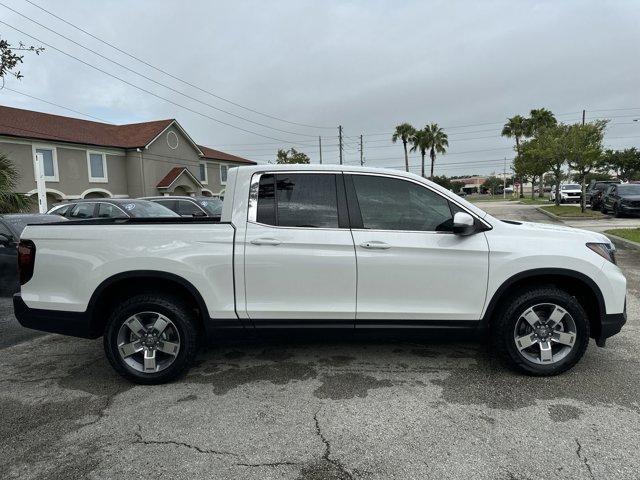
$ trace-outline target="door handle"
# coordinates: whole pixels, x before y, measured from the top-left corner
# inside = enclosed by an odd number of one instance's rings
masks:
[[[377,241],[369,241],[359,244],[363,248],[370,249],[374,249],[385,250],[390,248],[392,247],[388,244],[383,242]]]
[[[271,238],[260,238],[252,240],[251,240],[250,244],[257,245],[269,245],[276,246],[281,244],[282,242],[279,240]]]

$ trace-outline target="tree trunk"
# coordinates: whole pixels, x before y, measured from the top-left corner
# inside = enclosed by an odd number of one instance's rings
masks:
[[[408,151],[407,153],[407,144],[406,140],[403,140],[404,151],[405,159],[405,168],[406,172],[409,172]]]
[[[540,176],[539,183],[539,187],[538,198],[543,198],[544,194],[544,174]]]
[[[432,148],[430,152],[431,164],[430,175],[430,179],[433,180],[434,176],[434,172],[435,156],[435,152],[433,148]]]
[[[520,185],[520,192],[519,196],[520,198],[524,198],[524,193],[523,187],[524,179],[522,178],[519,179]]]
[[[535,197],[535,184],[536,176],[532,176],[532,188],[531,195],[532,201]]]
[[[421,156],[422,160],[421,165],[421,174],[424,179],[425,177],[425,151],[421,151]]]
[[[586,209],[586,197],[585,193],[586,187],[586,173],[581,173],[582,178],[581,187],[581,201],[580,199],[581,207],[581,212],[584,213]]]
[[[556,171],[555,172],[556,181],[555,190],[555,205],[558,206],[560,205],[560,189],[561,169],[560,169]]]

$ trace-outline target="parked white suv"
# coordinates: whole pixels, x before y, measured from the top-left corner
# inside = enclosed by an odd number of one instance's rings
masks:
[[[555,375],[572,367],[583,355],[591,336],[600,347],[626,323],[625,279],[615,262],[614,247],[605,235],[566,227],[498,220],[452,193],[416,175],[390,170],[337,166],[263,165],[230,169],[221,222],[209,217],[105,219],[26,227],[18,249],[22,291],[13,298],[17,319],[26,327],[89,338],[103,336],[106,354],[113,367],[126,378],[139,383],[160,383],[175,378],[193,362],[197,344],[216,335],[217,329],[310,328],[337,327],[352,330],[386,327],[471,329],[488,332],[494,349],[510,366],[532,375]]]
[[[578,184],[561,184],[559,189],[560,203],[580,203],[582,192],[581,186]],[[555,202],[556,198],[556,188],[554,184],[551,189],[549,200],[551,202]]]

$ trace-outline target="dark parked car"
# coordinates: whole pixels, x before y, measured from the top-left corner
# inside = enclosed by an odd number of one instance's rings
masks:
[[[178,215],[172,211],[156,203],[138,199],[85,199],[81,200],[74,200],[56,205],[50,209],[48,213],[62,216],[72,220],[78,220],[96,218],[127,218],[150,217],[174,217]]]
[[[640,215],[640,184],[615,184],[609,186],[603,197],[601,211],[605,213],[612,211],[617,218],[623,215]]]
[[[28,224],[47,223],[66,221],[64,218],[54,215],[30,214],[8,214],[4,215],[0,215],[0,295],[11,295],[19,290],[19,283],[17,265],[17,244],[20,238],[21,233]]]
[[[216,197],[195,196],[197,197],[177,196],[159,196],[157,197],[142,197],[145,199],[164,206],[175,212],[181,216],[189,217],[198,216],[206,216],[220,219],[222,210],[223,201]]]
[[[593,180],[589,185],[586,192],[586,200],[589,205],[591,205],[592,210],[600,210],[602,207],[602,198],[605,192],[610,185],[618,184],[622,183],[618,180],[598,181]]]

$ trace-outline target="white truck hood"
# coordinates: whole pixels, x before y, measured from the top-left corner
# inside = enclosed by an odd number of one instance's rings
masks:
[[[583,239],[584,241],[600,243],[612,243],[608,237],[600,233],[582,229],[560,225],[541,223],[527,222],[509,223],[498,220],[501,224],[501,226],[508,226],[508,228],[516,229],[523,234],[527,231],[534,233],[542,233],[547,232],[551,235],[556,236],[564,236],[566,239],[570,237]]]

